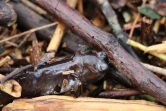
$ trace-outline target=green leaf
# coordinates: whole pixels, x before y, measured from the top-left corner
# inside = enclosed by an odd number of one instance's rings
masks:
[[[139,12],[144,15],[145,15],[150,18],[153,19],[160,19],[161,17],[161,15],[160,15],[156,12],[150,8],[149,8],[147,4],[144,5],[139,7],[138,8],[138,12]]]
[[[124,18],[125,22],[129,22],[131,19],[131,17],[129,13],[125,11],[125,12],[122,13]]]

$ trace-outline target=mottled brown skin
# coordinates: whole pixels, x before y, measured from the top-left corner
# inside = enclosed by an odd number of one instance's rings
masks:
[[[102,53],[98,53],[98,55],[79,55],[66,57],[56,58],[55,60],[51,60],[45,63],[38,65],[38,67],[37,71],[34,71],[34,67],[33,66],[23,70],[24,71],[19,72],[16,76],[12,78],[19,82],[22,87],[22,97],[32,97],[51,94],[56,94],[73,91],[76,97],[80,95],[81,94],[80,90],[82,86],[96,81],[103,77],[108,67],[106,63],[102,59],[106,56]],[[0,104],[3,104],[3,99],[7,99],[3,96],[0,92],[0,97],[4,97],[0,99]],[[72,71],[73,69],[74,73],[70,73],[65,75],[63,72],[68,71]],[[64,83],[64,79],[68,83],[69,84]]]

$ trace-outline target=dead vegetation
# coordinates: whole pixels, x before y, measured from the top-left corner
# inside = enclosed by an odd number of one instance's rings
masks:
[[[160,0],[108,0],[46,0],[34,0],[30,1],[26,0],[8,0],[10,1],[0,0],[0,73],[2,74],[0,88],[0,104],[3,111],[28,110],[39,110],[43,109],[48,110],[65,110],[69,109],[78,110],[104,110],[127,110],[131,109],[134,111],[141,110],[156,110],[165,111],[166,99],[166,42],[166,1]],[[79,98],[72,98],[67,96],[74,96]],[[111,98],[109,99],[100,99],[103,98]],[[45,96],[50,94],[53,96]],[[95,96],[99,98],[94,99]]]

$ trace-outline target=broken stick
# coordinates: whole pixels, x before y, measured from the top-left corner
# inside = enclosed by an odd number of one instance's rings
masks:
[[[22,88],[18,82],[14,80],[7,80],[9,81],[4,82],[6,83],[0,84],[0,90],[14,97],[20,97],[21,96]],[[4,76],[0,74],[0,79],[4,78],[6,76]]]
[[[76,99],[72,97],[64,96],[42,96],[44,97],[40,97],[29,99],[22,99],[14,100],[14,102],[9,104],[2,109],[2,111],[42,111],[70,111],[107,111],[130,111],[166,111],[166,108],[163,106],[155,104],[151,102],[149,102],[142,100],[121,100],[109,99],[93,98],[81,97]]]

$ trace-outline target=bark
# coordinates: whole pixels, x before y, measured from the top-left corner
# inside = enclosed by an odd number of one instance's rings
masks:
[[[81,97],[76,99],[72,97],[62,96],[42,96],[44,97],[40,97],[29,99],[22,99],[14,100],[14,102],[10,104],[9,104],[2,109],[2,111],[69,111],[67,110],[74,111],[130,111],[128,110],[135,111],[166,111],[165,107],[163,106],[157,105],[153,103],[141,100],[140,101],[128,100],[119,100],[109,99],[91,98],[81,98]],[[116,107],[119,106],[121,107]]]
[[[129,96],[133,96],[141,94],[138,90],[132,89],[121,89],[117,90],[114,90],[103,92],[100,93],[99,96],[100,97],[110,98],[115,97],[120,97]]]
[[[0,26],[10,26],[14,23],[15,23],[17,17],[16,14],[11,6],[12,5],[6,4],[5,0],[0,0]]]
[[[148,70],[132,57],[122,48],[118,42],[114,37],[114,36],[108,33],[103,31],[96,27],[88,20],[76,11],[68,6],[64,1],[60,0],[33,0],[33,2],[34,2],[42,7],[47,11],[53,16],[57,18],[58,20],[62,22],[77,34],[87,41],[89,44],[97,50],[103,50],[107,55],[110,63],[111,63],[122,73],[129,79],[131,80],[137,89],[144,93],[146,93],[156,98],[161,102],[166,105],[166,86],[165,82],[158,78],[158,77]]]

